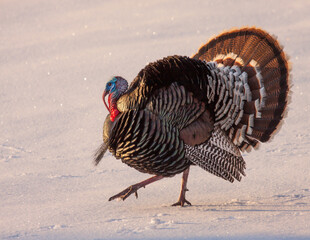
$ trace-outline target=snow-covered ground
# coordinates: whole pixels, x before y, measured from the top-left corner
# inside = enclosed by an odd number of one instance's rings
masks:
[[[253,1],[177,1],[107,1],[57,0],[53,1],[33,0],[1,0],[0,5],[0,214],[0,239],[101,239],[298,239],[310,239],[310,92],[310,1],[273,0]],[[139,191],[139,200],[132,196],[123,202],[107,202],[108,198],[132,184],[150,177],[128,167],[108,154],[97,168],[93,166],[92,155],[101,142],[102,124],[107,113],[100,97],[106,83],[112,75],[120,75],[131,81],[147,63],[172,54],[191,56],[210,37],[232,27],[241,27],[246,25],[261,27],[278,36],[291,60],[294,88],[288,116],[281,130],[272,142],[261,146],[259,151],[244,154],[247,164],[247,176],[240,182],[232,184],[216,177],[195,166],[190,172],[188,198],[194,206],[182,208],[169,206],[178,199],[181,176],[162,180]]]

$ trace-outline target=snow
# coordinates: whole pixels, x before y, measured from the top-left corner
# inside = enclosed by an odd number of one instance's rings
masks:
[[[0,239],[101,239],[273,239],[310,239],[310,164],[309,160],[310,138],[310,80],[310,44],[310,2],[298,0],[252,1],[137,1],[73,1],[5,0],[0,2],[0,117]],[[106,83],[112,75],[120,75],[131,81],[147,63],[174,54],[191,56],[208,39],[224,30],[245,25],[260,27],[276,35],[291,58],[293,81],[293,94],[288,115],[281,130],[270,143],[261,146],[259,150],[244,154],[247,165],[246,176],[242,181],[231,184],[196,167],[191,168],[187,198],[194,206],[182,208],[169,206],[178,199],[181,175],[154,183],[139,191],[139,199],[132,196],[123,202],[116,201],[108,202],[108,198],[132,184],[150,177],[130,168],[108,154],[96,168],[92,162],[92,155],[101,142],[102,124],[107,113],[101,100],[101,95]]]

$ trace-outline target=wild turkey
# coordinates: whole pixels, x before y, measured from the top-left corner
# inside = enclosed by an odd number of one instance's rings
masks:
[[[285,114],[289,96],[289,68],[286,56],[276,39],[263,30],[256,28],[244,28],[225,32],[212,39],[200,48],[198,52],[192,58],[180,56],[170,56],[149,64],[141,70],[129,87],[126,80],[118,76],[114,77],[107,83],[103,96],[103,100],[110,113],[106,118],[103,129],[103,143],[95,154],[95,165],[99,163],[107,149],[118,159],[141,172],[156,175],[144,181],[131,186],[108,200],[119,198],[124,200],[133,193],[137,194],[138,189],[165,177],[170,177],[183,172],[181,193],[178,202],[173,205],[191,204],[185,198],[186,186],[190,165],[197,165],[209,172],[228,181],[241,180],[246,165],[240,151],[249,150],[258,146],[259,142],[266,142],[275,134]],[[108,107],[104,99],[108,94]]]

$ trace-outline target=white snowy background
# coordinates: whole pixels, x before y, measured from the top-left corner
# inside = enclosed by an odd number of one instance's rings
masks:
[[[273,0],[253,1],[206,1],[156,1],[109,1],[55,0],[51,1],[29,0],[1,0],[0,8],[0,239],[83,239],[92,240],[115,239],[279,239],[310,239],[310,92],[310,1]],[[116,160],[110,154],[106,155],[98,167],[94,167],[91,156],[102,141],[102,124],[107,113],[100,97],[107,81],[114,75],[120,75],[131,81],[146,64],[169,55],[177,54],[190,56],[211,37],[231,28],[254,25],[277,35],[292,63],[293,91],[289,112],[282,129],[269,144],[261,145],[259,150],[243,155],[247,163],[246,178],[232,184],[214,176],[197,167],[193,167],[190,172],[187,198],[194,206],[182,208],[169,206],[177,200],[179,194],[181,175],[154,183],[139,191],[139,199],[132,196],[125,201],[108,202],[108,198],[134,183],[146,179],[149,175],[140,173]]]

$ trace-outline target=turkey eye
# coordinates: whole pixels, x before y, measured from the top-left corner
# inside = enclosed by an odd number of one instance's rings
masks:
[[[108,86],[111,86],[113,84],[109,83],[108,82]]]

